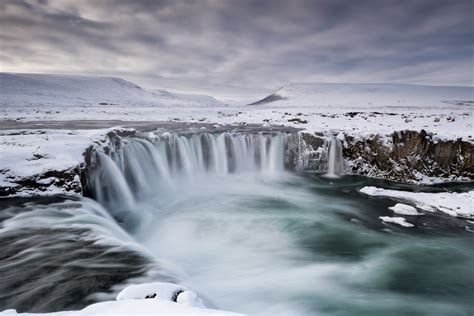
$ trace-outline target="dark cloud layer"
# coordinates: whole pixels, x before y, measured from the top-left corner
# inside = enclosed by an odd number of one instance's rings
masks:
[[[258,89],[271,89],[288,82],[330,81],[335,82],[407,82],[433,84],[452,84],[473,85],[474,27],[473,21],[474,5],[472,0],[384,0],[345,0],[271,1],[257,0],[52,0],[2,0],[0,4],[0,71],[74,73],[116,75],[135,80],[149,86],[163,86],[180,90],[190,89],[213,94],[220,90],[243,92]]]

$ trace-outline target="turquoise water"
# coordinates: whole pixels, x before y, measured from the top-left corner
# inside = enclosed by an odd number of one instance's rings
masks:
[[[208,296],[219,308],[252,314],[279,315],[471,315],[474,310],[474,244],[473,225],[465,221],[438,214],[429,213],[418,217],[406,217],[416,228],[406,228],[381,222],[378,217],[392,215],[388,207],[396,204],[393,200],[364,196],[357,191],[365,185],[394,186],[388,183],[356,177],[333,179],[310,175],[302,176],[283,173],[277,177],[263,178],[250,174],[198,179],[179,186],[181,190],[163,193],[157,198],[145,199],[139,208],[149,216],[136,235],[137,240],[158,257],[165,258],[179,265],[187,274],[187,282]],[[403,187],[420,190],[424,188],[405,186]],[[444,190],[440,187],[429,190]]]
[[[165,262],[173,268],[149,279],[184,283],[206,298],[209,304],[221,309],[258,315],[474,315],[474,225],[466,221],[435,213],[405,218],[416,226],[409,228],[383,223],[377,217],[393,215],[388,208],[398,202],[390,199],[369,197],[358,193],[359,189],[366,185],[413,190],[464,190],[473,187],[469,185],[429,187],[401,186],[381,181],[349,176],[338,179],[328,179],[315,175],[299,175],[283,172],[272,176],[248,173],[173,179],[174,186],[138,196],[135,207],[119,214],[87,199],[63,197],[12,199],[0,199],[1,227],[0,231],[1,255],[0,309],[15,308],[25,311],[51,311],[63,309],[80,308],[96,300],[113,299],[114,293],[111,286],[146,273],[151,265]],[[109,296],[89,296],[96,292],[110,292]],[[92,242],[94,237],[102,241],[99,245]]]

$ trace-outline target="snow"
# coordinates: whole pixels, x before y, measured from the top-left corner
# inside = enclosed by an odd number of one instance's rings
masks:
[[[229,315],[242,315],[235,313],[212,309],[207,309],[202,300],[198,297],[196,293],[182,286],[170,283],[155,282],[153,283],[147,283],[131,285],[122,290],[117,296],[115,301],[110,301],[93,304],[79,311],[66,311],[62,312],[34,314],[32,313],[22,313],[18,314],[15,310],[7,310],[0,313],[1,316],[14,315],[46,315],[65,316],[100,315],[109,314],[132,315],[142,314],[163,315],[220,315],[224,316]]]
[[[164,121],[197,122],[227,124],[251,124],[282,125],[301,128],[309,132],[332,132],[335,136],[341,132],[354,137],[359,138],[377,134],[383,137],[400,130],[423,130],[433,134],[434,139],[462,139],[474,143],[473,96],[474,87],[431,87],[415,85],[373,84],[292,84],[279,90],[287,99],[256,105],[225,105],[210,97],[194,96],[158,91],[148,91],[122,79],[105,77],[11,74],[0,73],[0,119],[25,121],[46,120],[91,120]],[[308,122],[302,123],[294,118]]]
[[[416,209],[415,207],[406,204],[400,203],[398,203],[394,206],[388,208],[393,211],[395,213],[402,215],[422,215],[422,213],[419,213]]]
[[[173,93],[163,90],[151,91],[144,89],[133,83],[120,78],[110,77],[85,76],[73,75],[32,74],[22,73],[0,73],[0,106],[33,106],[37,107],[48,106],[64,107],[81,106],[96,106],[100,107],[137,105],[158,106],[192,106],[196,105],[207,106],[224,105],[219,101],[209,96]]]
[[[474,220],[474,191],[464,192],[465,193],[447,192],[434,193],[418,192],[411,192],[378,188],[371,186],[366,186],[359,191],[370,196],[389,197],[412,203],[416,205],[416,207],[426,211],[435,210],[446,213],[451,216]]]
[[[106,133],[108,129],[101,129],[99,130],[39,130],[27,131],[16,130],[0,131],[0,187],[16,187],[18,182],[22,180],[40,177],[49,171],[56,171],[63,172],[77,167],[84,162],[83,154],[86,148],[92,144],[94,139]],[[54,186],[57,178],[51,177],[41,179],[37,179],[37,183],[49,186],[48,190],[49,194],[56,193],[65,193],[64,188]],[[80,182],[77,176],[73,181]],[[24,194],[29,194],[34,192],[25,191]]]
[[[352,83],[296,83],[286,85],[277,90],[271,96],[267,97],[270,102],[256,102],[261,106],[282,107],[291,107],[296,106],[307,107],[330,107],[334,108],[347,107],[367,107],[371,108],[388,107],[423,107],[427,106],[444,107],[448,104],[454,104],[462,102],[472,103],[474,99],[474,88],[470,87],[442,86],[430,86],[399,84],[361,83],[356,84]]]
[[[116,298],[118,300],[144,299],[149,298],[167,300],[173,300],[191,306],[201,308],[206,308],[206,307],[202,300],[198,297],[196,293],[190,290],[185,287],[170,283],[158,282],[154,282],[152,283],[146,283],[128,286],[119,293]]]
[[[230,312],[212,309],[207,309],[202,300],[198,297],[196,293],[185,287],[176,284],[160,282],[155,282],[151,283],[146,283],[130,285],[123,289],[117,296],[115,301],[109,301],[93,304],[79,311],[68,311],[52,313],[44,313],[40,314],[32,313],[22,313],[18,314],[15,310],[7,310],[0,313],[1,316],[14,315],[43,315],[66,316],[98,315],[109,314],[132,315],[142,314],[163,315],[223,315],[221,316],[243,315]]]
[[[42,173],[49,170],[65,170],[75,166],[81,161],[82,154],[87,146],[90,145],[93,137],[98,134],[96,130],[78,130],[74,131],[68,130],[47,130],[42,131],[36,131],[25,134],[13,131],[4,132],[0,133],[0,150],[2,154],[0,157],[0,164],[4,170],[6,169],[14,175],[21,177]]]
[[[397,224],[404,227],[414,227],[414,225],[406,221],[406,219],[402,217],[395,217],[383,216],[378,217],[384,222],[388,223],[392,223]]]

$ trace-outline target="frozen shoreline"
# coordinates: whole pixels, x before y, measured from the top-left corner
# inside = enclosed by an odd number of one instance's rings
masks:
[[[454,217],[464,218],[470,220],[474,220],[474,191],[462,193],[443,192],[439,193],[413,192],[406,191],[392,190],[374,187],[370,186],[366,186],[359,191],[362,193],[370,196],[379,197],[388,197],[393,198],[411,203],[420,210],[427,212],[439,211]],[[417,214],[404,214],[407,215],[419,215]]]

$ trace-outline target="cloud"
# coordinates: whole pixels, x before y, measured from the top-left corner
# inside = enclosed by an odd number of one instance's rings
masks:
[[[413,1],[343,1],[217,0],[140,0],[130,1],[120,0],[84,1],[66,0],[5,0],[0,3],[0,71],[105,74],[133,78],[146,85],[216,94],[214,89],[230,88],[268,91],[288,82],[328,81],[339,82],[413,82],[431,84],[454,84],[473,85],[474,26],[472,20],[473,4],[472,0],[460,1],[423,0]]]

